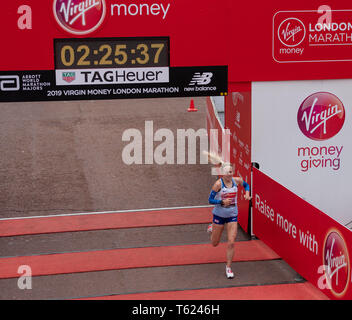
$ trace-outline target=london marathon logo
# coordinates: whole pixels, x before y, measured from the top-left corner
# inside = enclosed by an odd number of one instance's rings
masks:
[[[90,33],[94,31],[101,25],[104,20],[106,12],[106,7],[105,0],[54,0],[53,5],[53,10],[55,18],[58,24],[66,31],[72,34],[79,35],[84,35]]]
[[[332,292],[335,296],[340,297],[346,292],[348,285],[350,274],[349,258],[347,248],[345,242],[342,237],[337,230],[331,230],[327,235],[325,241],[323,252],[323,263],[325,270],[325,275],[330,288]]]
[[[345,111],[344,106],[340,99],[331,93],[325,92],[319,92],[311,95],[303,101],[298,111],[297,118],[298,125],[303,134],[309,138],[315,140],[327,140],[339,133],[343,126],[345,119]]]

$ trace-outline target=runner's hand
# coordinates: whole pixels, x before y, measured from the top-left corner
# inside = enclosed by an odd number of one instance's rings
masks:
[[[225,207],[227,207],[231,205],[232,201],[232,199],[225,199],[223,200],[222,200],[224,208]]]

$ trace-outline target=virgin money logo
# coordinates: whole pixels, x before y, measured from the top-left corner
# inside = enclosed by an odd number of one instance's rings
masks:
[[[307,97],[302,103],[298,111],[297,117],[298,125],[303,134],[309,138],[315,140],[327,140],[339,133],[343,126],[345,119],[345,110],[343,104],[339,98],[332,94],[327,92],[318,92]]]
[[[79,35],[84,35],[92,32],[96,30],[102,23],[105,17],[106,11],[106,7],[105,0],[54,0],[53,6],[53,10],[55,18],[58,24],[66,31],[72,34]]]
[[[281,22],[281,23],[278,28],[278,37],[281,43],[286,46],[289,47],[295,47],[299,45],[304,39],[306,34],[306,30],[304,24],[299,19],[295,18],[288,18]]]
[[[331,230],[327,235],[325,241],[323,252],[323,263],[325,267],[325,276],[331,290],[335,296],[340,297],[346,292],[348,285],[350,275],[349,258],[347,248],[344,240],[337,230]]]

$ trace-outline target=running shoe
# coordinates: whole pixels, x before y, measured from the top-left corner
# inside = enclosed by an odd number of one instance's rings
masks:
[[[207,228],[207,232],[210,233],[212,233],[212,224],[209,224]]]
[[[226,266],[226,275],[228,279],[230,279],[234,278],[234,275],[231,269],[231,268]]]

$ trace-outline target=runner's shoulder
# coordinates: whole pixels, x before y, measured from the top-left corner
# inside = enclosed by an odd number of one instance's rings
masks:
[[[214,183],[213,188],[213,190],[218,191],[216,192],[220,191],[221,187],[221,179],[219,179]]]

